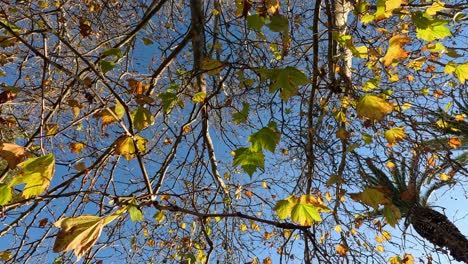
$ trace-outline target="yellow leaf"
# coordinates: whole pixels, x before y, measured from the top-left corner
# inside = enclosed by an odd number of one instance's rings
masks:
[[[390,232],[385,230],[385,231],[382,232],[382,237],[384,240],[385,241],[390,241],[392,238],[392,236]]]
[[[348,248],[345,246],[341,244],[340,244],[336,246],[336,251],[339,255],[343,256],[347,256],[346,255],[348,251]]]
[[[1,261],[5,261],[5,262],[9,260],[11,257],[11,252],[9,251],[2,251],[4,252],[0,252],[0,259]]]
[[[401,6],[404,2],[403,0],[386,0],[385,5],[385,11],[390,13],[394,10],[400,8]]]
[[[331,201],[332,199],[332,195],[328,192],[326,192],[325,195],[325,197],[327,201]]]
[[[105,109],[95,114],[94,117],[100,117],[102,121],[102,126],[104,127],[109,124],[115,122],[116,122],[124,116],[125,112],[125,108],[117,101],[115,106],[112,110],[115,115],[118,119],[117,119],[112,115],[113,114],[106,109]]]
[[[262,184],[262,188],[266,189],[267,187],[268,189],[268,185],[266,181],[263,181]]]
[[[135,142],[138,144],[135,147],[134,140],[129,136],[121,136],[116,140],[115,145],[115,152],[116,154],[124,156],[124,158],[128,161],[129,161],[135,157],[137,151],[137,147],[138,147],[138,151],[143,152],[146,150],[146,144],[147,140],[144,138],[140,136],[135,136]]]
[[[205,71],[210,75],[215,75],[220,73],[224,67],[226,65],[220,61],[216,59],[206,57],[206,58],[203,59],[201,63],[201,68]]]
[[[83,143],[79,142],[75,143],[70,143],[69,148],[70,146],[70,151],[73,153],[80,154],[82,150],[85,146]]]
[[[26,152],[24,147],[15,144],[9,143],[0,142],[0,157],[1,157],[7,161],[9,169],[13,169],[26,158]]]
[[[357,114],[362,117],[366,117],[370,119],[380,121],[384,119],[385,115],[393,110],[392,104],[381,98],[373,95],[364,95],[359,101],[357,107]]]
[[[439,177],[441,179],[439,180],[446,181],[447,181],[451,179],[451,176],[445,173],[441,173]]]
[[[248,227],[247,229],[247,225],[242,223],[242,224],[239,225],[239,230],[243,231],[247,231]]]
[[[445,3],[437,1],[433,3],[432,4],[432,5],[426,9],[426,14],[430,15],[428,16],[432,16],[436,15],[436,13],[440,11],[444,10],[446,9],[444,7]]]
[[[401,258],[398,256],[392,256],[394,257],[390,257],[388,260],[390,264],[401,264]]]
[[[395,163],[394,163],[390,161],[386,163],[386,167],[391,170],[391,169],[395,168]]]
[[[104,226],[103,218],[97,216],[85,215],[84,216],[74,217],[61,219],[54,224],[56,227],[61,228],[56,238],[53,249],[54,252],[61,252],[73,250],[78,260],[95,244],[99,237]]]
[[[337,224],[339,225],[336,225],[334,229],[337,233],[341,233],[342,232],[342,228],[341,225]]]
[[[46,126],[46,134],[47,136],[51,136],[55,134],[57,131],[59,127],[58,124],[49,124],[47,125]]]
[[[376,251],[380,252],[384,252],[385,250],[383,246],[382,245],[378,245],[377,247],[376,245]]]
[[[21,184],[26,184],[22,192],[22,196],[25,198],[28,198],[39,195],[47,189],[53,176],[55,168],[55,159],[53,154],[48,154],[50,155],[35,158],[31,158],[17,165],[21,167],[21,169],[9,184],[11,186]]]
[[[272,261],[270,257],[265,258],[262,262],[262,264],[272,264]]]
[[[406,135],[404,129],[406,128],[402,127],[398,127],[390,129],[386,131],[385,130],[384,136],[388,142],[389,144],[393,144],[402,140],[406,137]]]
[[[397,35],[392,37],[389,41],[389,46],[387,52],[383,58],[383,62],[386,67],[390,66],[393,62],[394,60],[407,58],[409,54],[406,50],[402,48],[405,45],[410,43],[411,39],[411,38],[405,36],[399,35]]]

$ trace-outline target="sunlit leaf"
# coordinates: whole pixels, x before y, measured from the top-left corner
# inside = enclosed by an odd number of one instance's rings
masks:
[[[277,131],[277,126],[275,122],[270,122],[267,127],[264,127],[255,133],[250,135],[248,140],[252,145],[252,150],[257,151],[261,151],[265,149],[273,153],[274,153],[276,147],[280,140],[280,134],[278,130]]]
[[[398,142],[402,140],[406,137],[405,128],[403,127],[397,127],[385,131],[384,136],[390,145]]]
[[[422,39],[426,41],[433,41],[437,39],[442,39],[451,36],[452,34],[450,30],[447,26],[449,21],[437,19],[432,19],[428,14],[421,11],[417,11],[411,14],[411,18],[416,27],[417,38]]]
[[[305,226],[309,226],[315,222],[319,222],[322,221],[321,217],[318,211],[313,205],[302,203],[297,203],[293,208],[291,212],[291,219],[295,222],[296,222],[300,225]]]
[[[197,93],[192,97],[192,101],[195,103],[203,103],[206,98],[206,96],[207,96],[205,92],[199,92]]]
[[[463,84],[466,82],[464,81],[468,79],[468,62],[466,63],[464,63],[457,66],[455,70],[455,74],[457,77],[460,83]]]
[[[4,252],[0,252],[0,259],[1,261],[5,261],[5,262],[9,260],[10,259],[12,254],[11,251],[2,251]]]
[[[262,151],[255,151],[249,148],[240,148],[236,150],[235,149],[235,153],[233,163],[234,166],[241,166],[244,171],[251,176],[252,176],[258,168],[264,169],[265,157]]]
[[[144,216],[141,210],[138,206],[138,204],[137,202],[133,200],[127,207],[127,210],[129,214],[132,221],[133,222],[137,222],[142,221],[144,220]]]
[[[381,245],[377,245],[376,247],[376,251],[380,252],[384,252],[385,250],[383,246]]]
[[[133,122],[135,129],[140,131],[153,124],[154,122],[154,118],[150,111],[144,107],[143,106],[139,106],[136,110],[132,112],[132,116]]]
[[[135,157],[137,149],[131,136],[121,136],[116,140],[115,145],[115,150],[116,154],[124,156],[125,159],[129,161]],[[146,149],[146,144],[147,140],[144,138],[140,136],[135,136],[135,141],[140,152],[144,152]]]
[[[383,62],[385,66],[390,66],[395,60],[404,59],[408,57],[409,53],[404,49],[403,50],[403,46],[409,44],[411,40],[411,38],[406,36],[398,35],[392,37],[389,41],[389,46],[385,55],[383,58]]]
[[[0,206],[2,206],[8,203],[12,198],[12,191],[11,187],[6,184],[2,183],[0,183]]]
[[[153,218],[160,223],[164,221],[165,219],[165,215],[163,211],[158,211],[158,212],[154,214]]]
[[[352,194],[351,196],[353,200],[358,200],[364,204],[365,204],[374,208],[374,209],[378,209],[379,205],[389,204],[390,201],[386,198],[386,196],[384,192],[381,188],[377,187],[366,187],[363,192]]]
[[[0,157],[1,157],[6,160],[8,164],[8,168],[12,169],[16,168],[16,166],[26,158],[26,150],[21,146],[15,144],[3,142],[0,142]]]
[[[22,196],[25,198],[28,198],[39,195],[47,189],[53,176],[55,168],[55,160],[53,154],[48,154],[50,155],[35,158],[31,158],[17,165],[21,167],[21,169],[13,179],[10,183],[10,186],[21,184],[26,184],[22,192]]]
[[[373,95],[363,95],[359,101],[357,107],[357,111],[358,115],[362,117],[366,117],[370,119],[380,121],[384,119],[385,115],[393,110],[392,104],[381,98]]]
[[[436,1],[437,2],[433,2],[431,6],[426,9],[426,14],[430,15],[428,16],[432,16],[436,15],[437,12],[445,10],[445,4],[444,2]]]
[[[112,110],[115,115],[118,119],[117,119],[106,109],[103,110],[95,114],[94,117],[100,117],[102,121],[102,126],[104,127],[108,125],[109,124],[116,122],[124,116],[125,112],[125,108],[117,101],[115,106],[114,106]]]
[[[280,89],[282,89],[280,93],[280,97],[283,101],[287,101],[291,97],[297,94],[298,90],[298,86],[303,85],[309,82],[309,81],[305,74],[301,71],[293,67],[287,66],[287,67],[278,71],[277,74],[274,71],[272,78],[274,82],[270,87],[270,92],[275,92]]]
[[[293,208],[297,202],[297,198],[293,196],[291,196],[286,199],[282,200],[279,200],[276,204],[274,208],[280,220],[286,219],[287,218],[291,216],[291,213]]]
[[[348,248],[345,246],[341,244],[340,244],[335,247],[337,248],[335,248],[337,253],[341,256],[346,256],[348,251]]]

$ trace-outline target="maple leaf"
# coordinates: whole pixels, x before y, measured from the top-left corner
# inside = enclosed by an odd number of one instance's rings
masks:
[[[402,127],[398,127],[390,129],[386,131],[385,130],[384,136],[388,142],[389,144],[393,144],[402,140],[406,137],[406,134],[404,130],[406,128]]]
[[[49,155],[41,157],[33,158],[27,160],[17,165],[22,167],[18,174],[16,175],[10,183],[10,186],[21,184],[26,184],[22,192],[22,196],[27,199],[33,196],[37,196],[46,190],[49,185],[54,173],[55,167],[55,160],[53,155],[49,153]]]
[[[116,154],[124,156],[124,158],[128,161],[129,161],[134,158],[137,152],[137,150],[143,153],[146,149],[146,144],[147,140],[144,138],[140,136],[135,136],[135,142],[130,136],[120,136],[115,142],[115,150]],[[134,145],[136,141],[137,146]]]
[[[392,37],[389,41],[389,46],[387,52],[383,58],[383,62],[386,67],[390,66],[393,62],[394,60],[403,59],[407,58],[409,54],[406,50],[402,48],[405,45],[410,43],[411,39],[410,37],[399,35],[397,35]]]
[[[393,110],[392,104],[381,98],[373,95],[364,95],[359,101],[357,107],[357,114],[362,117],[366,117],[373,120],[382,121],[385,115]]]

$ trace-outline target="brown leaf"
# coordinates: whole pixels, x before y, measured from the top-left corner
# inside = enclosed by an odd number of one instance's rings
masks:
[[[99,237],[104,226],[104,219],[98,216],[84,215],[85,216],[74,217],[61,219],[54,224],[57,227],[61,228],[54,243],[53,252],[61,252],[73,250],[78,260],[95,244]]]
[[[10,143],[6,143],[0,142],[0,156],[8,162],[8,166],[11,170],[12,169],[16,168],[17,164],[21,163],[26,157],[27,152],[26,152],[24,147],[14,144]]]
[[[46,218],[44,218],[40,220],[39,223],[39,227],[41,228],[45,227],[48,223],[48,219]]]
[[[16,93],[15,93],[11,91],[5,91],[1,93],[0,94],[0,104],[3,104],[12,100],[16,97]]]

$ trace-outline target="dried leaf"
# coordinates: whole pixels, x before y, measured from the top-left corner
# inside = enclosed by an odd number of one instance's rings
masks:
[[[0,157],[1,157],[6,160],[10,169],[13,169],[26,158],[26,152],[24,147],[15,144],[9,143],[0,142]]]

